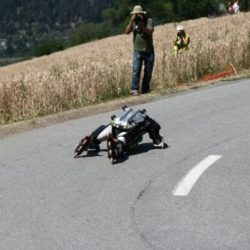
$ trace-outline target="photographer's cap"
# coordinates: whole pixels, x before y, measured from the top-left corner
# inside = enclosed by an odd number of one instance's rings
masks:
[[[143,10],[143,9],[140,5],[136,5],[131,13],[132,14],[145,14],[148,12],[144,11]]]
[[[185,28],[181,25],[178,25],[176,28],[177,31],[183,31],[184,29]]]

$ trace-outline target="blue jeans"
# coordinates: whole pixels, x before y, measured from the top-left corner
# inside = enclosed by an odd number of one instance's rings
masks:
[[[153,70],[155,55],[154,57],[154,52],[146,52],[134,51],[133,56],[132,76],[131,89],[132,90],[138,90],[139,92],[140,78],[141,72],[143,64],[144,62],[144,72],[141,89],[142,94],[150,91],[150,83],[149,85],[152,75]]]

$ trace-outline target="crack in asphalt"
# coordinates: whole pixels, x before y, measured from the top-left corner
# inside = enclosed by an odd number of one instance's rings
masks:
[[[150,249],[154,249],[155,247],[140,230],[136,224],[135,221],[135,213],[137,202],[142,199],[142,198],[148,189],[151,185],[153,181],[156,177],[155,177],[150,180],[149,181],[145,187],[141,190],[134,201],[133,207],[132,205],[130,209],[130,210],[132,225],[134,226],[135,230],[141,239],[147,246],[148,247],[150,247]]]

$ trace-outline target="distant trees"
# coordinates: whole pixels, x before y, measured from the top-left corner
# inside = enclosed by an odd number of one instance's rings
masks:
[[[103,22],[101,23],[83,23],[79,25],[79,26],[72,30],[71,34],[70,34],[67,42],[66,45],[68,47],[76,45],[87,42],[93,40],[102,38],[112,33],[110,31],[110,27],[107,23]]]
[[[45,40],[38,46],[34,48],[34,55],[37,56],[48,55],[54,52],[62,50],[64,47],[63,41],[57,38],[53,37]]]
[[[185,19],[191,19],[198,18],[204,16],[208,16],[216,13],[218,8],[216,0],[201,0],[203,1],[197,0],[190,1],[188,0],[179,0],[177,1],[176,2],[176,7],[178,15],[178,18],[182,20]]]
[[[141,4],[144,8],[154,20],[155,25],[160,24],[214,15],[223,14],[223,6],[227,6],[228,0],[138,0],[51,0],[43,1],[31,0],[27,1],[21,0],[0,0],[0,39],[8,39],[8,48],[5,52],[7,56],[11,56],[32,54],[37,55],[48,54],[61,49],[104,37],[124,32],[124,29],[130,17],[130,13],[135,5]],[[250,7],[250,0],[241,0],[240,5],[241,11],[247,11]]]
[[[31,0],[27,1],[21,0],[0,0],[0,39],[8,39],[8,50],[3,51],[1,56],[24,56],[28,54],[40,55],[52,53],[68,46],[77,44],[101,37],[103,36],[103,31],[100,27],[99,23],[101,23],[103,19],[101,13],[102,10],[108,7],[112,4],[113,0],[51,0],[43,1]],[[77,33],[79,33],[79,37],[77,39]],[[88,27],[79,27],[82,25]],[[53,36],[56,32],[57,36]],[[80,35],[84,36],[81,39]],[[68,37],[70,41],[67,41]]]

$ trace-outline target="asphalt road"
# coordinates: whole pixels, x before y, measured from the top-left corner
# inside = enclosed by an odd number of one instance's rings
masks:
[[[108,123],[111,115],[120,112],[120,106],[114,111],[87,117],[13,135],[0,139],[0,250],[65,250],[92,249],[111,250],[178,249],[250,249],[250,110],[250,80],[246,79],[198,89],[169,97],[164,97],[146,104],[134,106],[134,108],[146,108],[148,114],[162,125],[161,133],[170,147],[165,149],[154,149],[147,134],[137,149],[131,153],[126,160],[113,166],[108,159],[105,144],[101,145],[102,151],[96,156],[73,158],[73,151],[76,144],[83,135],[87,134],[100,125]],[[186,191],[189,185],[189,192],[183,195],[176,195],[175,190],[183,184]],[[210,156],[219,156],[217,160],[205,166],[203,160]],[[190,171],[199,169],[199,174]],[[188,183],[184,183],[185,177]]]

